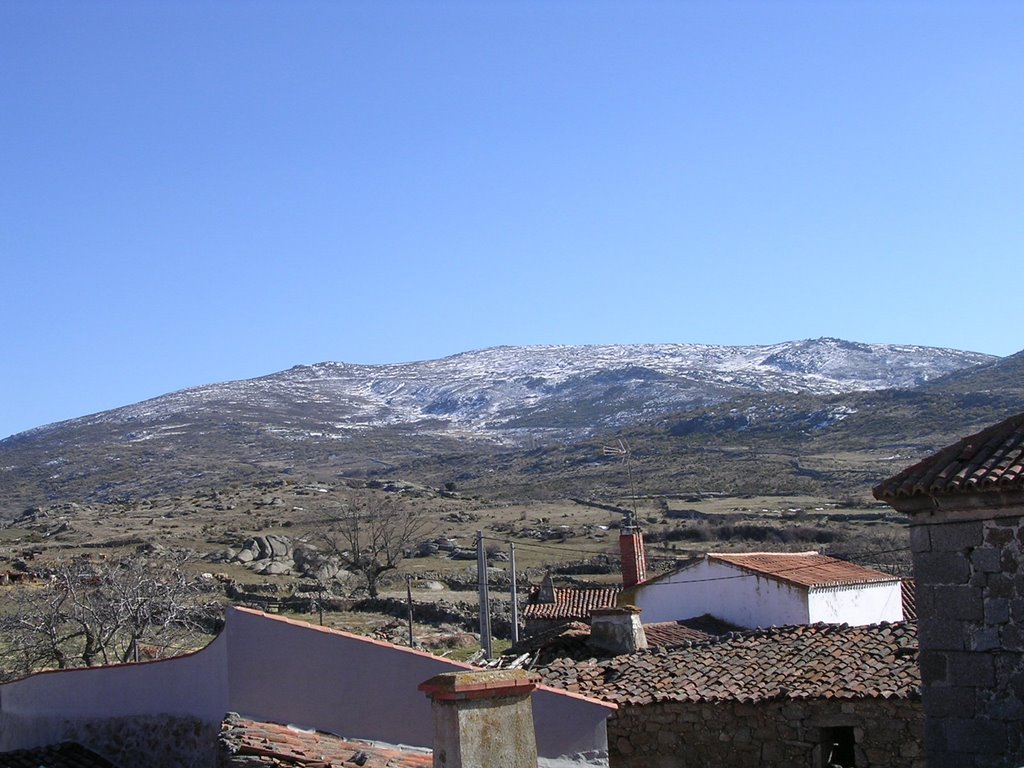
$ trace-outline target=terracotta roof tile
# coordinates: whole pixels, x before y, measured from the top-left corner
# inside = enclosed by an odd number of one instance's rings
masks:
[[[643,625],[648,644],[652,647],[666,647],[711,640],[718,636],[737,630],[738,628],[714,617],[707,615],[686,620],[652,623]]]
[[[901,584],[903,618],[907,621],[916,621],[918,617],[916,609],[916,585],[914,579],[902,579]]]
[[[554,588],[554,603],[536,602],[536,594],[531,597],[531,601],[523,610],[524,619],[559,620],[589,620],[591,611],[615,606],[621,587],[598,587],[596,588]]]
[[[917,664],[916,624],[902,622],[856,627],[816,624],[734,633],[712,641],[690,644],[671,649],[655,649],[598,661],[559,660],[538,671],[548,685],[566,688],[619,704],[636,705],[662,701],[726,701],[755,702],[780,699],[839,698],[911,698],[919,696],[920,679]]]
[[[349,768],[356,765],[366,768],[432,768],[432,753],[428,749],[388,745],[366,741],[348,739],[322,732],[302,730],[295,727],[250,720],[230,712],[222,724],[220,740],[221,753],[227,757],[225,765],[251,768],[258,765],[277,766],[294,766],[304,768]]]
[[[941,450],[883,482],[873,489],[874,496],[881,501],[904,497],[955,494],[961,493],[1024,489],[1024,414],[1018,414]]]
[[[598,658],[607,658],[615,654],[603,649],[589,645],[591,630],[588,624],[574,621],[551,630],[526,637],[502,655],[507,659],[514,659],[525,653],[531,655],[528,667],[545,666],[558,659],[571,659],[579,661]],[[650,647],[673,646],[712,639],[718,635],[734,631],[738,628],[708,615],[681,621],[644,624],[644,631]]]
[[[57,745],[9,752],[0,754],[0,768],[117,768],[114,764],[97,755],[79,744],[71,743],[64,743]]]
[[[896,582],[897,577],[813,552],[797,553],[708,553],[708,559],[727,563],[751,572],[800,586],[809,587],[823,587],[875,583]]]

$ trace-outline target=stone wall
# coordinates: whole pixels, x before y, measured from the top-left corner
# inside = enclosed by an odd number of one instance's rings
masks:
[[[194,717],[173,715],[149,715],[70,721],[65,724],[65,740],[79,743],[119,766],[145,766],[149,768],[214,768],[217,762],[217,740],[220,729],[220,723],[206,723]]]
[[[857,768],[924,768],[922,736],[923,714],[919,700],[891,699],[868,699],[849,701],[831,700],[784,700],[754,704],[735,702],[705,703],[677,702],[621,707],[607,724],[611,768],[699,768],[725,766],[732,768],[820,768],[825,765],[822,745],[836,728],[848,728],[852,734]]]
[[[981,768],[1024,765],[1024,593],[1024,533],[1021,516],[964,520],[965,513],[940,514],[924,520],[924,514],[912,521],[911,537],[916,581],[923,702],[927,718],[925,741],[929,755],[929,768]]]

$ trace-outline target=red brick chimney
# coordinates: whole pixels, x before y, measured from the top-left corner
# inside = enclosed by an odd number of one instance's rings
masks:
[[[622,575],[624,588],[629,588],[641,582],[646,580],[646,555],[642,533],[639,528],[631,524],[623,524],[620,530],[619,546],[620,550]]]

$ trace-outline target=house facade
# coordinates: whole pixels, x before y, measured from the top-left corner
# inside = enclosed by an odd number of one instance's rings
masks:
[[[547,683],[616,703],[619,707],[607,724],[611,768],[679,768],[719,766],[742,768],[824,768],[835,765],[853,768],[924,768],[923,715],[920,699],[916,633],[913,624],[902,622],[858,627],[818,624],[755,630],[675,647],[635,652],[606,659],[578,661],[559,659],[539,670]]]
[[[642,609],[644,623],[674,621],[708,615],[740,627],[751,628],[816,623],[842,623],[860,625],[903,619],[901,583],[899,578],[813,552],[795,553],[709,553],[703,559],[665,575],[640,583],[625,592],[619,600],[631,603]]]

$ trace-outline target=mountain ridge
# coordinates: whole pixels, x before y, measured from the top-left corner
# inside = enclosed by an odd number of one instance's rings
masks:
[[[284,471],[378,472],[429,464],[440,456],[473,455],[573,442],[688,412],[709,414],[707,428],[724,423],[713,413],[720,404],[737,401],[779,398],[796,408],[824,409],[823,430],[851,417],[841,399],[864,393],[918,389],[971,370],[999,364],[1002,359],[978,353],[909,345],[879,345],[824,338],[768,345],[726,346],[681,344],[498,347],[466,352],[430,361],[373,366],[328,362],[299,366],[257,378],[195,387],[103,412],[29,430],[0,441],[0,504],[12,509],[37,497],[49,499],[89,496],[110,500],[179,487]],[[772,433],[771,408],[767,409],[758,431]],[[806,413],[789,417],[796,424]],[[723,428],[738,429],[735,419]]]

